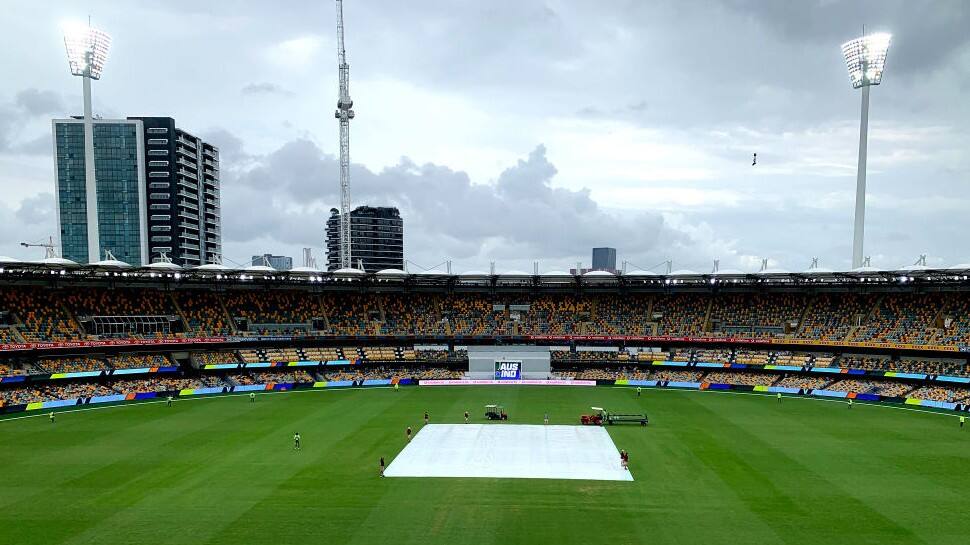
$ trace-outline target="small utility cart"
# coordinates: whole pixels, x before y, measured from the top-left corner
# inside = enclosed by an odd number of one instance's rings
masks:
[[[504,409],[505,408],[501,405],[490,404],[485,406],[485,418],[489,420],[508,420],[508,416]]]
[[[644,413],[626,414],[612,413],[601,407],[590,407],[595,413],[581,416],[581,424],[586,425],[598,425],[630,422],[631,423],[638,423],[642,426],[648,425],[648,416]]]

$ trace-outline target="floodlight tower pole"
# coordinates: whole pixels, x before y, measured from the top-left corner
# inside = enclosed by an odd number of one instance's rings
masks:
[[[110,47],[110,36],[103,32],[90,26],[90,21],[87,26],[71,25],[65,28],[64,41],[71,74],[82,78],[83,90],[83,123],[85,178],[85,203],[88,262],[99,261],[101,252],[99,226],[96,171],[95,162],[91,86],[91,81],[100,79]]]
[[[353,103],[349,94],[349,65],[346,61],[346,55],[344,47],[344,30],[342,0],[336,0],[337,20],[339,95],[335,116],[339,121],[340,155],[339,159],[340,163],[339,168],[341,206],[339,227],[340,247],[340,268],[352,268],[351,219],[349,188],[349,121],[354,118]]]
[[[867,143],[870,85],[862,86],[862,99],[857,174],[857,183],[855,203],[853,249],[852,268],[861,267],[864,257],[865,201],[866,195]]]
[[[85,201],[86,207],[87,229],[88,263],[100,260],[100,241],[96,173],[95,164],[93,125],[91,77],[92,51],[85,52],[86,66],[81,77],[83,84],[83,127],[84,149],[85,179]]]
[[[892,35],[885,33],[863,35],[842,45],[842,50],[853,88],[862,89],[862,97],[857,175],[856,199],[855,204],[852,267],[855,268],[862,267],[864,259],[864,237],[866,182],[867,145],[870,87],[880,84]]]

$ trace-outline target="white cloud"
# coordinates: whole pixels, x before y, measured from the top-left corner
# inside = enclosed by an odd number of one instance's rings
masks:
[[[307,68],[316,58],[323,45],[323,38],[315,35],[306,35],[279,42],[268,49],[265,56],[269,62],[292,70]]]

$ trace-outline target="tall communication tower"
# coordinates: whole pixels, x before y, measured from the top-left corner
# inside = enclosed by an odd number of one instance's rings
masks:
[[[353,103],[349,94],[349,66],[346,60],[346,54],[344,46],[344,30],[342,0],[336,0],[337,20],[339,95],[335,116],[339,121],[340,143],[340,180],[341,202],[339,231],[340,241],[340,268],[352,268],[351,241],[351,228],[349,184],[349,121],[354,118]]]

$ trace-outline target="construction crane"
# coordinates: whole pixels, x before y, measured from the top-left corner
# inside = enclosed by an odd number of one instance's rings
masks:
[[[57,257],[56,247],[53,241],[53,237],[51,235],[47,243],[35,243],[21,242],[20,245],[25,248],[38,247],[45,248],[45,259]]]
[[[339,168],[341,208],[339,229],[340,243],[340,268],[352,268],[351,241],[351,228],[349,184],[349,121],[354,118],[353,103],[349,94],[349,66],[346,60],[346,54],[344,46],[344,29],[342,0],[336,0],[337,20],[337,34],[339,89],[339,96],[335,113],[335,118],[339,120],[340,156],[340,164]]]

